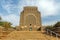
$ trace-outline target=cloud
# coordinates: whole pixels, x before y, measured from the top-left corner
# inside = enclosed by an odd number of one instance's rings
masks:
[[[18,13],[18,6],[12,3],[14,2],[11,0],[6,0],[8,1],[4,0],[1,2],[1,4],[2,8],[7,11],[8,15],[9,14],[15,13],[13,14]],[[18,3],[18,2],[17,1],[17,3]]]
[[[14,27],[15,26],[19,25],[19,14],[17,13],[20,13],[17,5],[11,4],[13,1],[11,0],[5,1],[7,0],[2,0],[1,3],[2,8],[8,12],[6,13],[0,13],[0,15],[3,19],[3,21],[7,21],[12,23]],[[4,14],[8,14],[9,15],[4,15]],[[18,14],[18,15],[17,16],[17,14]]]
[[[7,11],[9,15],[2,15],[3,14],[5,13],[1,13],[2,17],[4,18],[2,19],[13,23],[13,25],[18,25],[19,23],[19,15],[23,9],[24,6],[37,6],[42,15],[42,19],[43,18],[50,16],[55,16],[59,15],[60,12],[59,9],[60,11],[60,3],[59,3],[54,0],[18,0],[16,5],[12,0],[5,1],[7,0],[2,0],[1,3],[2,8]],[[54,21],[50,21],[52,22],[48,22],[46,23],[46,22],[42,24],[47,24],[50,23],[48,24],[56,22]],[[7,14],[6,12],[5,14]],[[14,4],[13,5],[13,3],[14,3]],[[18,14],[18,15],[17,16],[17,14]],[[60,17],[60,16],[59,16],[59,17]]]
[[[45,22],[41,25],[43,26],[52,25],[52,26],[58,22],[59,21],[52,21],[48,22]]]
[[[58,4],[54,0],[24,0],[19,2],[18,4],[19,5],[19,7],[24,7],[24,6],[37,6],[42,15],[42,17],[45,17],[45,16],[54,16],[57,15],[58,9],[57,8],[60,8],[59,6],[60,4]],[[20,3],[22,2],[23,4]],[[21,5],[20,4],[21,4]]]
[[[40,12],[41,10],[42,17],[49,16],[50,16],[53,15],[51,16],[57,15],[58,9],[59,8],[60,10],[59,4],[60,6],[60,3],[57,3],[53,0],[18,0],[20,1],[16,3],[19,5],[12,4],[10,4],[14,2],[11,0],[10,1],[6,1],[8,2],[4,1],[2,2],[2,6],[9,14],[12,13],[18,13],[22,11],[24,6],[37,6],[39,10]]]
[[[47,0],[43,1],[45,0],[40,0],[38,4],[39,10],[41,11],[42,17],[49,16],[53,16],[57,15],[57,8],[54,1],[50,0]],[[40,5],[40,6],[39,7],[39,5]]]
[[[13,25],[14,26],[20,25],[19,24],[19,16],[12,14],[5,16],[4,15],[2,16],[3,20],[11,22]]]

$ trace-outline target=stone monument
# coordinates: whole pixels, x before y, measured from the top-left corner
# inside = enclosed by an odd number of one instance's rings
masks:
[[[37,7],[33,6],[28,6],[24,7],[24,8],[20,15],[20,22],[19,26],[20,30],[27,31],[37,31],[38,28],[41,28],[42,24],[41,23],[41,13],[39,12]]]

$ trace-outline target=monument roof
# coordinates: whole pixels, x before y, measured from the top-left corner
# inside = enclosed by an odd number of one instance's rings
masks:
[[[30,9],[34,10],[37,10],[37,7],[35,6],[26,6],[25,5],[24,10],[32,10]]]

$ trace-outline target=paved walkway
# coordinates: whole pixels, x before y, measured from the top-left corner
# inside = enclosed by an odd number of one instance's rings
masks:
[[[37,31],[16,31],[12,32],[8,35],[6,35],[8,36],[3,39],[0,40],[57,40],[55,36],[54,38],[52,35],[52,37],[48,35],[41,33],[43,32]],[[60,39],[59,38],[59,40],[60,40]]]

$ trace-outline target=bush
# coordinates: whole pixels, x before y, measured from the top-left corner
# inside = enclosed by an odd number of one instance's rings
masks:
[[[59,27],[60,27],[60,22],[58,22],[52,27],[56,27],[54,28]]]

